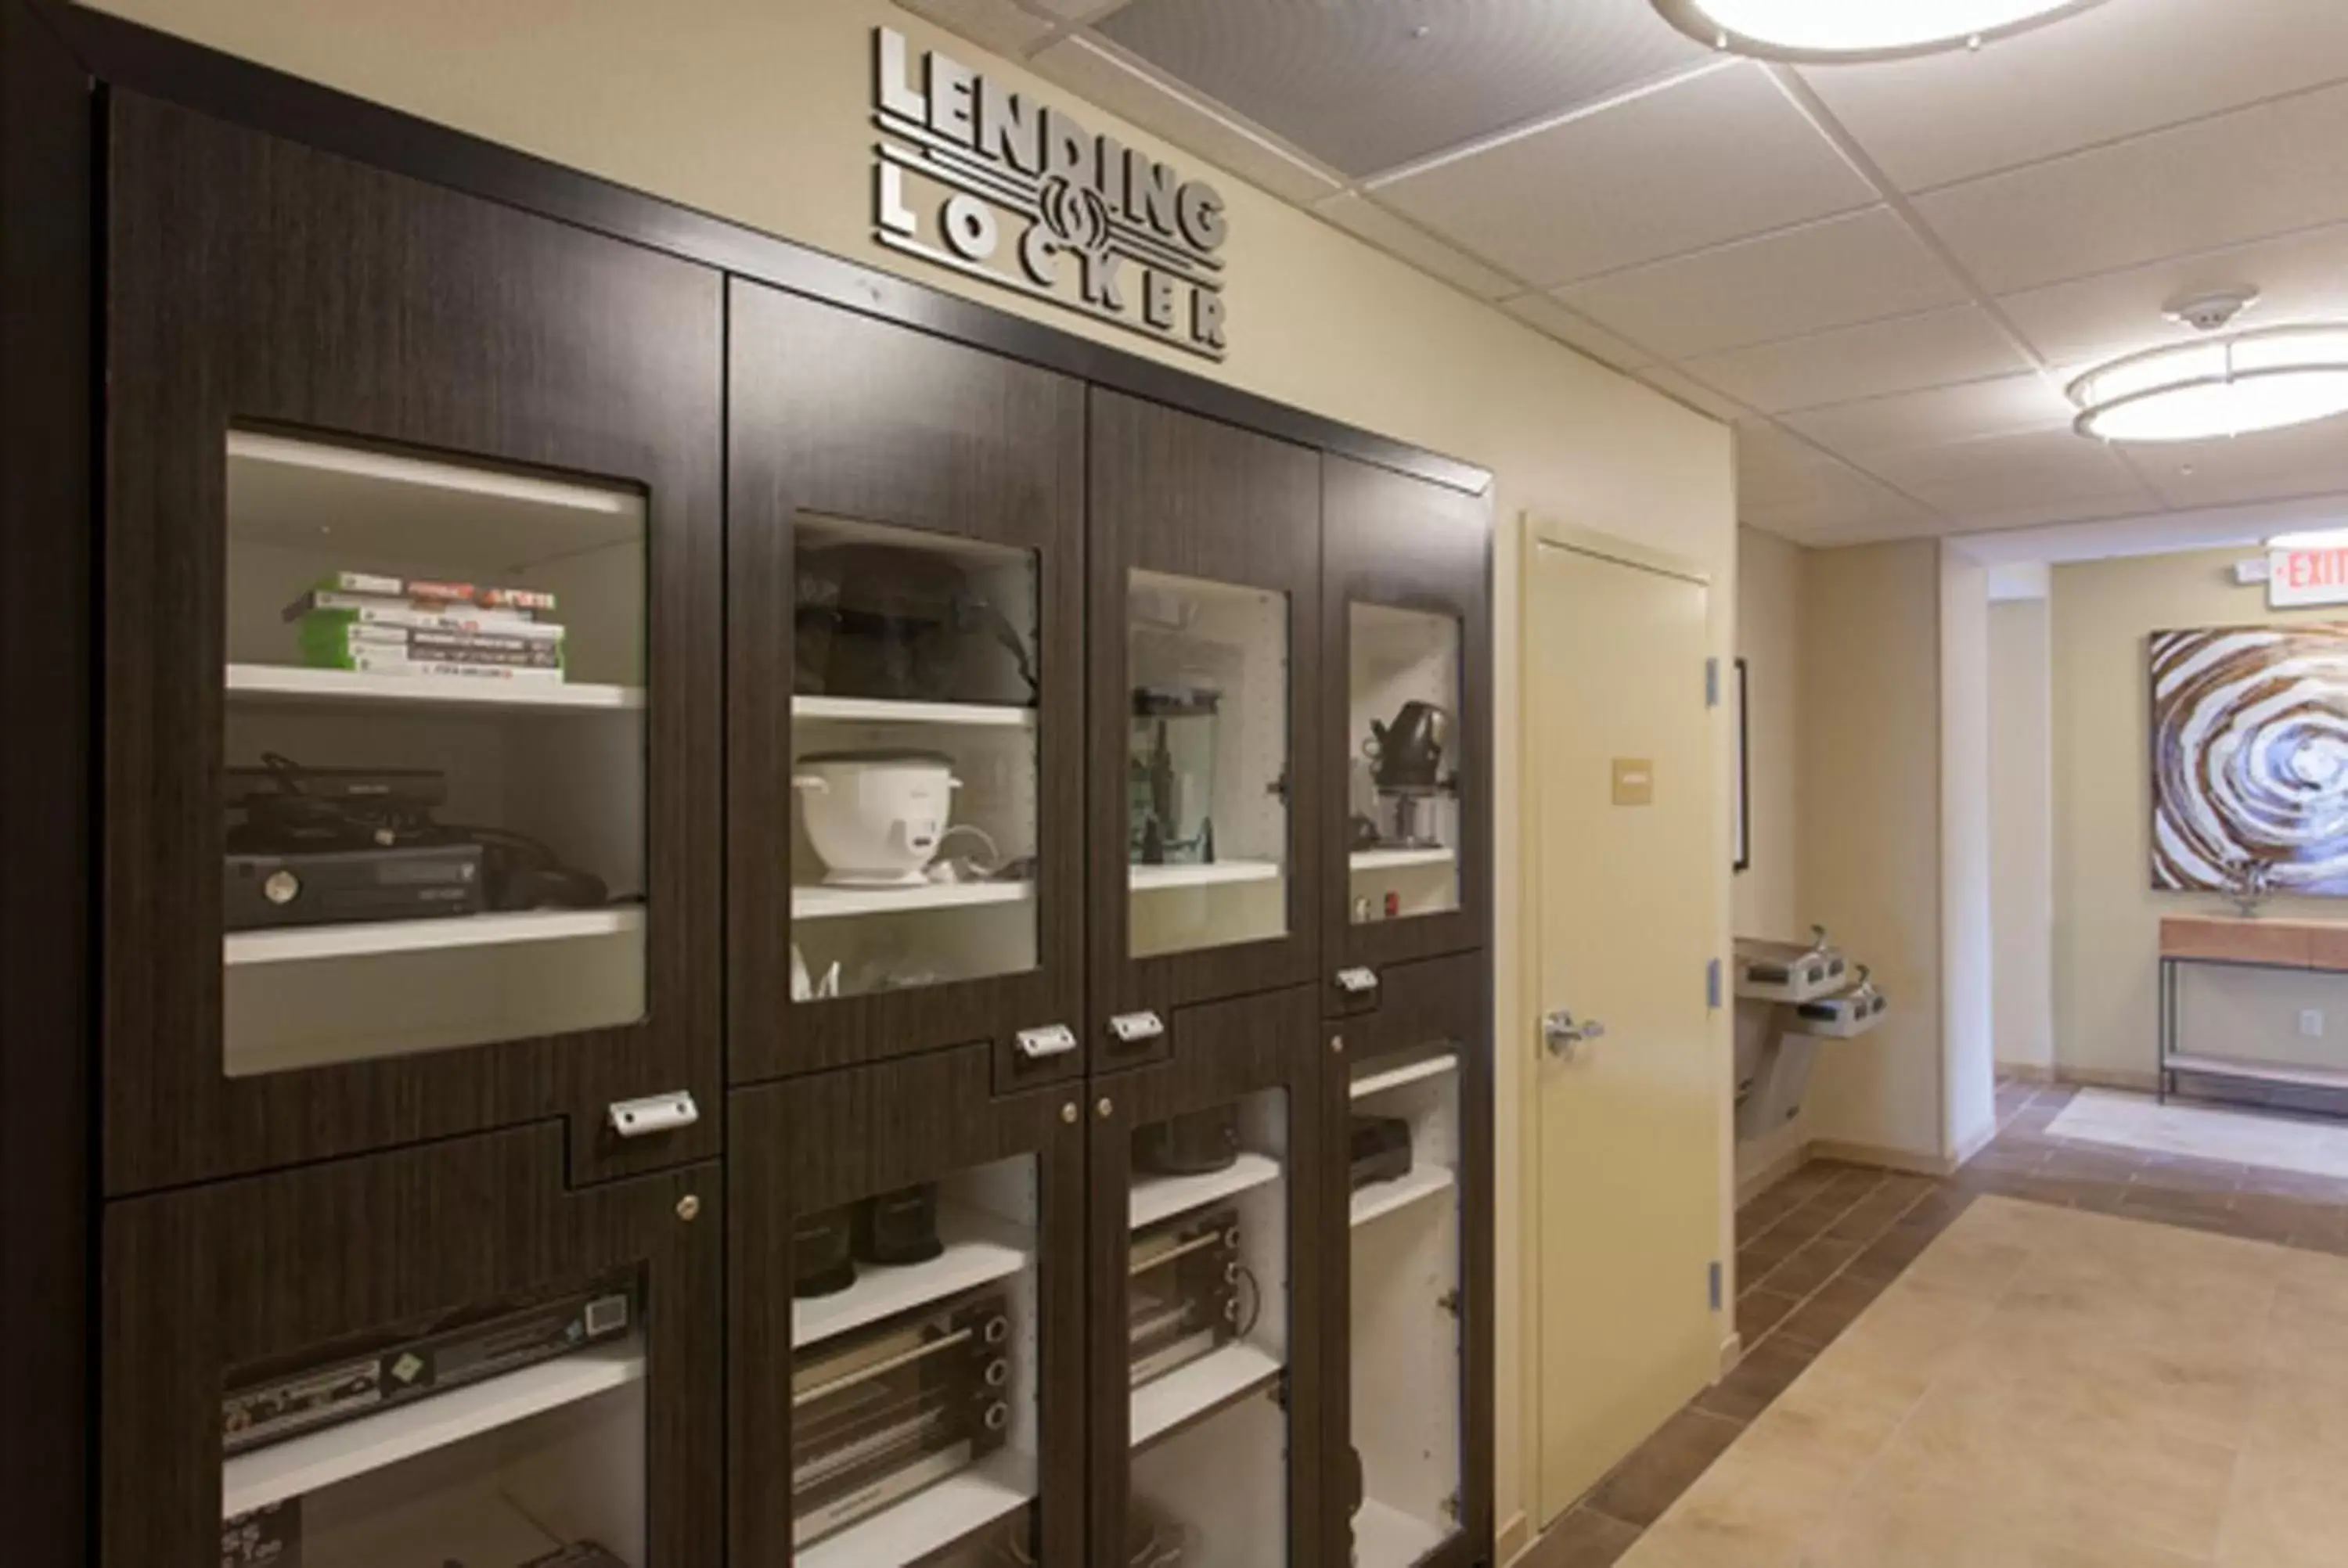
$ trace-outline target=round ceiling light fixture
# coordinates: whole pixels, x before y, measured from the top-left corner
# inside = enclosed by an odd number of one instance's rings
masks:
[[[1659,12],[1677,29],[1715,49],[1771,59],[1809,63],[1890,59],[1960,48],[1977,48],[1983,43],[2089,8],[2103,0],[1653,0]]]
[[[2080,434],[2112,442],[2183,441],[2238,436],[2310,423],[2348,413],[2348,323],[2309,323],[2244,331],[2158,347],[2116,360],[2079,376],[2067,390],[2081,410],[2074,425]],[[2172,304],[2164,314],[2206,332],[2218,332],[2256,296],[2254,290],[2199,296]]]

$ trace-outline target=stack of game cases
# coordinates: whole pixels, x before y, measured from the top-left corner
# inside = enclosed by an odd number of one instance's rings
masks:
[[[385,675],[560,682],[565,678],[564,627],[554,620],[556,595],[541,590],[343,571],[329,577],[286,608],[283,618],[297,629],[302,661],[306,666]]]

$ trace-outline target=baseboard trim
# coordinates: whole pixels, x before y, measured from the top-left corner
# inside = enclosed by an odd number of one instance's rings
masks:
[[[1960,1168],[1995,1140],[2000,1130],[1997,1122],[1993,1117],[1991,1122],[1980,1129],[1957,1150],[1952,1163],[1952,1169]]]
[[[1808,1153],[1811,1160],[1837,1160],[1848,1163],[1938,1177],[1953,1173],[1958,1162],[1939,1154],[1926,1154],[1893,1147],[1855,1142],[1818,1139],[1809,1143]]]
[[[1529,1550],[1535,1542],[1528,1516],[1520,1511],[1509,1517],[1497,1534],[1495,1554],[1497,1562],[1508,1564]]]
[[[1721,1342],[1717,1378],[1725,1378],[1736,1368],[1742,1358],[1741,1333],[1730,1332]]]
[[[2159,1087],[2159,1074],[2153,1071],[2132,1069],[2097,1069],[2058,1066],[2054,1071],[2054,1081],[2065,1085],[2103,1088],[2148,1093],[2157,1091]]]
[[[1767,1164],[1737,1183],[1735,1203],[1740,1208],[1759,1194],[1797,1171],[1810,1161],[1812,1145],[1806,1141],[1788,1147]]]
[[[2037,1085],[2048,1085],[2060,1081],[2060,1071],[2051,1064],[2033,1063],[2014,1063],[2002,1061],[1995,1063],[1995,1072],[2002,1079]]]

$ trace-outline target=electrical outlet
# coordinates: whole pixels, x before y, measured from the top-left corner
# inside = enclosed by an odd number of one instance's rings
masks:
[[[2300,1032],[2302,1037],[2312,1039],[2322,1038],[2324,1033],[2324,1014],[2321,1009],[2310,1009],[2302,1010],[2299,1020]]]

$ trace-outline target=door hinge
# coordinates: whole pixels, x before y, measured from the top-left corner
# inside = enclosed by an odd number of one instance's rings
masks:
[[[1721,699],[1720,683],[1720,663],[1717,657],[1708,657],[1705,661],[1704,677],[1705,707],[1710,708],[1718,706]]]
[[[1723,1004],[1722,988],[1723,977],[1722,961],[1716,957],[1708,961],[1706,971],[1705,989],[1707,1009],[1714,1010],[1719,1009]]]
[[[1724,1274],[1722,1262],[1715,1260],[1708,1265],[1708,1296],[1710,1310],[1716,1312],[1722,1309],[1724,1290]]]

